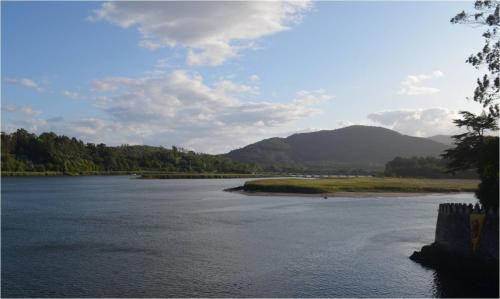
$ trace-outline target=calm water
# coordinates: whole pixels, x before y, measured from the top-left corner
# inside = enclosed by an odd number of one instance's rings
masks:
[[[340,198],[270,197],[248,196],[220,191],[225,188],[242,185],[243,179],[211,180],[139,180],[124,176],[110,177],[2,178],[2,228],[1,293],[3,297],[46,297],[199,297],[340,297],[425,297],[449,295],[477,295],[475,288],[459,282],[453,277],[424,268],[408,259],[412,252],[433,241],[438,204],[442,202],[475,202],[472,194],[394,198]]]

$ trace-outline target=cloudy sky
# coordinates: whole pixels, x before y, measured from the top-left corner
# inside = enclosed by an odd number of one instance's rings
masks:
[[[145,2],[2,2],[2,113],[2,130],[9,132],[21,127],[37,133],[48,131],[74,136],[89,142],[101,142],[112,145],[123,144],[176,145],[202,152],[221,153],[265,138],[322,129],[333,129],[355,124],[384,126],[406,134],[421,136],[456,133],[452,120],[461,109],[477,111],[478,107],[464,98],[471,95],[478,72],[464,62],[466,57],[483,46],[479,29],[449,24],[449,19],[459,11],[472,9],[469,2]]]

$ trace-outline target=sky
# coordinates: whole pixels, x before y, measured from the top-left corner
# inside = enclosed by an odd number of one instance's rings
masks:
[[[473,2],[141,2],[11,2],[1,1],[1,130],[9,133],[21,127],[38,134],[49,131],[76,137],[85,141],[110,145],[135,144],[170,146],[175,145],[199,152],[222,153],[267,138],[319,130],[329,130],[357,124],[387,127],[404,134],[424,137],[458,132],[452,121],[460,110],[479,111],[480,106],[465,99],[472,95],[476,79],[482,72],[465,63],[465,59],[482,47],[481,29],[451,24],[449,19],[462,10],[472,11]]]

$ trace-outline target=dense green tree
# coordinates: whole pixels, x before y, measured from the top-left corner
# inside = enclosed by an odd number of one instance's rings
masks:
[[[388,162],[385,166],[384,176],[403,177],[439,178],[456,178],[473,179],[478,177],[476,172],[471,170],[463,171],[458,171],[453,174],[447,173],[447,164],[446,160],[434,157],[413,157],[409,158],[398,157]]]
[[[114,147],[107,146],[103,144],[84,143],[80,140],[50,133],[43,133],[38,136],[21,129],[9,134],[1,133],[1,163],[2,171],[53,171],[75,173],[94,171],[154,171],[177,172],[218,172],[249,173],[259,170],[255,165],[237,163],[223,156],[202,154],[176,147],[169,149],[161,147],[123,145]]]
[[[479,154],[478,172],[479,172],[481,178],[481,182],[478,190],[476,194],[483,204],[487,206],[498,206],[499,202],[499,137],[489,137],[489,136],[484,139],[484,143]]]
[[[478,79],[472,100],[482,105],[482,112],[477,114],[467,111],[461,111],[461,118],[454,121],[457,126],[466,129],[465,133],[453,136],[455,140],[455,147],[447,151],[444,156],[449,161],[449,168],[451,172],[466,169],[476,169],[481,179],[480,187],[476,195],[482,204],[488,206],[498,206],[499,202],[498,177],[499,170],[498,159],[498,136],[485,136],[485,133],[498,132],[498,127],[500,88],[500,34],[499,30],[500,20],[500,5],[499,1],[482,0],[474,2],[474,13],[467,13],[463,11],[451,19],[451,23],[467,24],[487,27],[483,35],[485,43],[482,49],[477,53],[471,55],[466,61],[477,69],[484,70],[485,74]]]

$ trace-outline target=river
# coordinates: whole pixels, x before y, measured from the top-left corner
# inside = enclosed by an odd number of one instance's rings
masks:
[[[245,179],[141,180],[126,176],[90,176],[86,177],[2,177],[2,226],[1,265],[2,275],[1,296],[6,297],[365,297],[406,297],[479,296],[488,290],[460,282],[451,274],[437,273],[411,261],[408,257],[412,252],[433,241],[438,204],[445,202],[475,203],[473,194],[430,195],[414,197],[366,198],[332,198],[289,196],[249,196],[221,191],[242,184]]]

